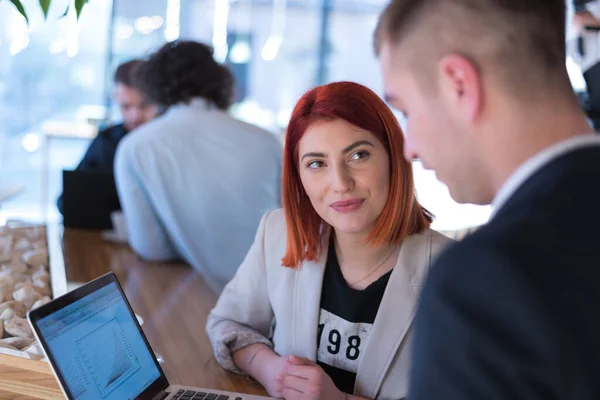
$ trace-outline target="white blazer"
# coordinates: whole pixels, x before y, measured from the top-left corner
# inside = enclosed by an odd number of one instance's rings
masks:
[[[228,283],[208,318],[207,331],[214,348],[216,357],[223,367],[238,373],[230,353],[253,343],[264,343],[272,347],[281,356],[296,355],[316,361],[317,351],[317,329],[320,312],[321,293],[328,248],[329,232],[322,234],[322,249],[319,260],[315,262],[305,262],[297,269],[282,267],[280,262],[286,251],[286,227],[284,210],[278,209],[268,213],[262,218],[254,243],[234,278]],[[410,332],[420,289],[434,257],[451,240],[438,232],[428,230],[422,234],[410,236],[402,243],[397,263],[390,277],[365,349],[360,359],[353,394],[371,399],[391,400],[405,397],[408,393],[410,350]]]

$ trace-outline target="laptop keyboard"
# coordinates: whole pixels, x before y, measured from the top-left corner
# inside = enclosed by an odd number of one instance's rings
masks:
[[[220,395],[212,393],[198,392],[190,390],[184,391],[186,390],[180,390],[171,398],[174,400],[229,400],[231,396],[224,395]],[[242,400],[242,397],[236,397],[235,400]]]

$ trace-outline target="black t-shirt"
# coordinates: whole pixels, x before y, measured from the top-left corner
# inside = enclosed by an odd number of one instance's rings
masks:
[[[364,350],[389,279],[391,271],[387,273],[363,290],[356,290],[349,287],[342,274],[337,258],[333,241],[330,242],[322,289],[320,319],[318,327],[317,346],[317,362],[332,379],[338,388],[345,393],[353,394],[357,369]]]

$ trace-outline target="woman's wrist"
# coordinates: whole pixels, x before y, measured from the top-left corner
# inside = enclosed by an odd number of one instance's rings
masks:
[[[256,343],[242,348],[233,352],[232,355],[233,360],[237,367],[243,372],[250,375],[249,366],[251,360],[254,355],[260,350],[269,347],[264,344],[260,343]]]
[[[264,386],[266,387],[268,384],[270,379],[272,378],[269,373],[269,365],[275,360],[279,357],[271,348],[267,347],[258,350],[253,360],[251,365],[249,365],[250,369],[247,373],[251,376]]]
[[[234,361],[240,370],[258,381],[264,385],[264,379],[269,377],[265,371],[272,359],[278,357],[276,353],[268,346],[262,343],[258,343],[243,348],[233,353]]]
[[[249,375],[252,375],[252,370],[253,372],[252,366],[253,364],[256,360],[260,353],[266,351],[271,350],[269,347],[265,346],[258,348],[252,355],[249,360],[247,364],[247,371]],[[262,363],[258,362],[257,364],[259,365]]]

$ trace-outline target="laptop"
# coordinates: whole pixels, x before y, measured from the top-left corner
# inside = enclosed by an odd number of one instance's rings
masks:
[[[28,313],[28,319],[38,340],[46,355],[66,397],[72,400],[121,400],[125,399],[156,400],[254,400],[270,398],[258,396],[176,385],[170,385],[156,358],[114,273],[108,273]]]
[[[121,209],[113,173],[106,171],[77,171],[63,170],[63,186],[62,203],[63,223],[65,227],[84,229],[107,230],[112,228],[111,213]]]

